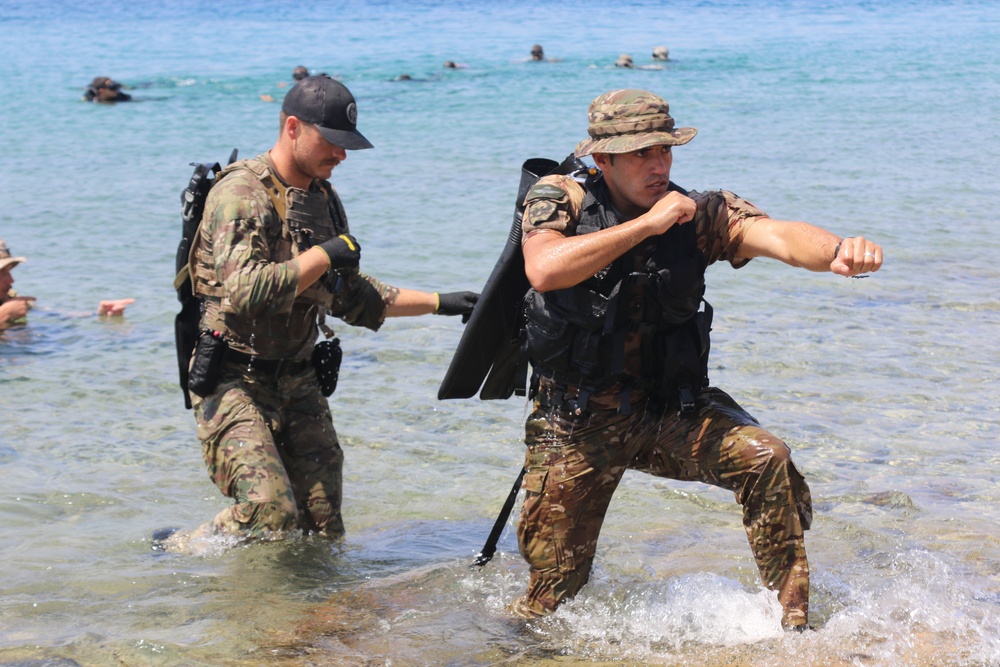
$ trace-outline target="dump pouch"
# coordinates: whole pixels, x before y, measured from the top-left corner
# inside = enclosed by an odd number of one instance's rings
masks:
[[[214,391],[219,381],[228,348],[228,344],[219,331],[203,330],[199,334],[198,340],[195,348],[188,378],[188,390],[197,396],[205,397]]]
[[[320,341],[313,350],[312,361],[323,396],[328,397],[333,394],[337,386],[342,358],[342,350],[338,338]]]

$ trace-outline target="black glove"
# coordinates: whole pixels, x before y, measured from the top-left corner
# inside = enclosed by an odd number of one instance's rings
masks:
[[[437,293],[438,299],[438,306],[434,314],[454,316],[455,315],[462,315],[463,324],[467,322],[480,295],[477,293],[469,291],[464,292],[442,293]]]
[[[357,239],[346,233],[330,239],[316,246],[326,252],[330,261],[330,268],[335,270],[358,267],[361,249]]]

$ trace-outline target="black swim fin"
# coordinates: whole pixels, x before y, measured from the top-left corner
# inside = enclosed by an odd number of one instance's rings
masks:
[[[536,181],[543,176],[558,173],[569,174],[587,167],[571,154],[562,164],[543,158],[532,158],[523,163],[512,225],[508,238],[467,324],[438,392],[439,400],[473,397],[483,387],[480,399],[507,399],[514,393],[519,366],[526,370],[520,348],[520,309],[522,301],[530,286],[524,272],[524,261],[521,249],[521,226],[524,209],[523,200]]]

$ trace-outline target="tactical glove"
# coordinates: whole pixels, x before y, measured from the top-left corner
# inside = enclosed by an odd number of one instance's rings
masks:
[[[361,248],[357,240],[349,234],[345,233],[317,245],[329,256],[330,266],[333,270],[358,267]]]
[[[435,314],[452,316],[461,314],[463,323],[467,322],[480,295],[477,293],[469,291],[464,292],[444,293],[435,293],[438,298],[438,305],[435,311]]]

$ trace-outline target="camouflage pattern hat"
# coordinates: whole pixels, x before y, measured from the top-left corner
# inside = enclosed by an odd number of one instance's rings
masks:
[[[648,91],[633,89],[624,89],[606,93],[596,98],[590,105],[588,113],[589,121],[588,138],[577,145],[574,155],[581,157],[595,153],[617,154],[630,152],[656,145],[682,145],[687,143],[698,133],[696,128],[675,128],[674,119],[670,116],[668,103],[662,98]]]
[[[25,257],[13,257],[3,239],[0,239],[0,270],[12,268],[18,264],[27,261]]]

